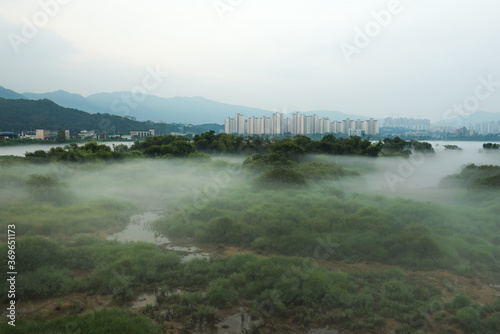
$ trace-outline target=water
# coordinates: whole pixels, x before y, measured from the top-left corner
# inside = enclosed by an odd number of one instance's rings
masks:
[[[0,156],[6,156],[10,155],[15,156],[20,156],[24,157],[26,152],[34,152],[38,150],[42,150],[47,151],[54,147],[63,147],[68,144],[41,144],[39,145],[26,145],[4,146],[0,146]],[[116,145],[123,144],[128,146],[128,147],[132,146],[134,142],[98,142],[98,144],[104,144],[112,148],[114,143]],[[86,144],[84,143],[78,143],[79,146]]]
[[[154,231],[152,224],[162,216],[161,213],[148,212],[141,214],[132,216],[130,223],[125,230],[107,237],[107,240],[116,240],[122,242],[146,242],[153,243],[159,246],[160,245],[169,244],[170,240]]]
[[[257,328],[263,325],[263,320],[261,316],[253,316],[249,313],[243,308],[239,308],[238,312],[228,316],[220,322],[214,325],[209,323],[198,324],[192,334],[240,334],[251,333]]]
[[[147,305],[156,306],[157,304],[157,299],[158,293],[142,293],[136,300],[136,301],[132,304],[131,309],[145,308]],[[166,296],[169,296],[178,294],[182,294],[182,291],[180,289],[177,289],[167,292]]]
[[[183,263],[195,258],[202,259],[209,259],[210,255],[201,251],[200,249],[194,246],[180,246],[172,245],[170,240],[166,237],[156,232],[153,225],[154,222],[163,216],[163,212],[145,212],[145,213],[132,216],[130,220],[130,224],[122,231],[107,237],[107,240],[116,240],[123,243],[130,242],[146,242],[153,243],[169,251],[173,251],[180,254]]]
[[[157,304],[156,299],[157,294],[141,294],[136,300],[131,307],[131,309],[145,308],[148,304],[149,305],[155,306]]]

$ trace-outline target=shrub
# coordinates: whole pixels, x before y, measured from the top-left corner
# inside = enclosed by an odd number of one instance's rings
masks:
[[[265,172],[256,179],[257,183],[266,186],[276,187],[285,186],[302,186],[306,185],[306,180],[303,174],[292,170],[281,168],[276,168],[269,171]]]
[[[480,325],[480,316],[479,311],[478,311],[472,307],[468,306],[460,309],[456,312],[456,318],[462,325],[467,331],[475,331],[479,329]]]

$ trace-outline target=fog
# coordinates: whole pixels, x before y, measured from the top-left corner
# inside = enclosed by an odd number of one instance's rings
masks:
[[[470,309],[494,303],[496,280],[500,281],[499,192],[497,187],[475,182],[500,175],[500,167],[469,170],[465,179],[451,175],[462,174],[466,165],[500,165],[500,152],[481,150],[480,143],[456,143],[463,151],[444,151],[444,143],[434,143],[435,154],[414,153],[408,157],[368,157],[332,155],[306,155],[297,161],[278,165],[233,155],[196,155],[183,158],[151,158],[130,154],[116,160],[91,160],[75,162],[61,162],[0,156],[0,206],[3,229],[16,225],[19,297],[30,303],[49,305],[42,308],[50,320],[73,315],[78,301],[80,320],[86,313],[116,325],[130,318],[130,313],[108,314],[110,304],[126,312],[139,312],[141,321],[156,328],[147,332],[155,333],[185,326],[189,333],[207,332],[210,323],[212,333],[232,333],[231,328],[243,328],[244,318],[253,310],[244,303],[269,302],[277,311],[270,315],[254,305],[251,326],[265,329],[280,325],[278,333],[291,326],[300,333],[305,322],[310,330],[322,328],[320,318],[311,323],[303,317],[291,324],[283,320],[283,315],[302,314],[304,305],[320,315],[322,307],[350,310],[354,299],[374,304],[349,320],[326,322],[335,329],[351,328],[355,322],[380,313],[382,318],[417,316],[423,306],[437,299],[452,317],[459,317],[464,306],[453,306],[454,298],[465,298],[452,290],[447,300],[442,297],[450,276],[475,280],[465,292],[469,298],[476,295],[475,289],[487,292],[470,301]],[[405,291],[407,310],[397,308],[403,296],[391,297],[389,284]],[[389,333],[389,322],[371,325]],[[25,319],[39,325],[36,317],[20,316]],[[475,324],[480,328],[490,328],[490,322]],[[198,314],[200,320],[193,325],[192,314]],[[57,323],[49,323],[47,328],[58,329]],[[3,297],[2,306],[10,302]],[[443,325],[430,320],[438,328]]]
[[[440,187],[440,182],[447,176],[459,173],[468,164],[485,165],[500,165],[500,152],[483,150],[481,142],[432,142],[436,154],[415,153],[408,158],[400,157],[385,157],[371,158],[340,156],[318,156],[308,157],[312,160],[330,162],[360,171],[361,175],[344,179],[337,183],[344,191],[383,195],[391,197],[402,197],[422,201],[435,201],[441,203],[453,203],[456,191],[452,189],[444,189]],[[456,145],[464,150],[445,150],[444,145]]]
[[[46,175],[58,180],[69,193],[74,201],[83,202],[91,200],[108,199],[124,200],[137,204],[141,210],[161,209],[170,210],[179,199],[202,192],[205,186],[214,182],[213,179],[222,167],[217,168],[217,163],[185,164],[170,160],[139,160],[109,165],[99,164],[72,165],[56,163],[37,165],[26,164],[2,167],[2,175],[13,175],[20,180],[25,180],[32,174]],[[13,200],[12,192],[17,192],[19,196],[27,195],[27,190],[17,185],[13,187],[2,187],[1,193]],[[221,160],[223,167],[227,164]]]

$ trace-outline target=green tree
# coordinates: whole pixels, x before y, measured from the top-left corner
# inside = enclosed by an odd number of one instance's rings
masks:
[[[56,142],[61,143],[65,143],[67,141],[65,133],[65,131],[61,130],[60,129],[57,133],[56,140]]]

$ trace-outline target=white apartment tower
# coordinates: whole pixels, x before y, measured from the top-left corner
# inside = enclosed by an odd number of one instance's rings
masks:
[[[291,115],[291,118],[284,118],[283,113],[275,113],[270,117],[255,117],[253,116],[246,120],[242,114],[236,114],[235,118],[226,118],[224,124],[224,129],[225,133],[231,133],[241,135],[271,135],[276,136],[291,132],[292,136],[299,135],[325,134],[329,133],[353,135],[363,134],[372,135],[379,135],[379,121],[372,118],[366,121],[357,120],[355,121],[348,119],[341,121],[330,121],[329,117],[320,118],[316,115],[308,116],[296,112]]]

